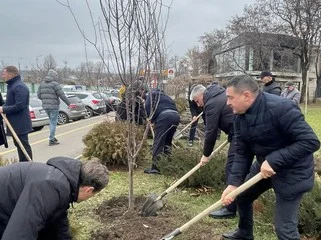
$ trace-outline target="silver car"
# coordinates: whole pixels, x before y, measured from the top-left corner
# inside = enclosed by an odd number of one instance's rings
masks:
[[[44,126],[49,124],[49,119],[45,111],[42,107],[42,101],[36,98],[31,97],[29,100],[29,110],[32,123],[32,127],[34,131],[38,131],[42,129]]]
[[[86,117],[86,110],[85,105],[77,96],[73,95],[66,95],[71,105],[67,106],[64,101],[60,101],[59,111],[58,118],[58,125],[62,125],[67,123],[71,120],[73,120],[73,121],[82,119]]]
[[[87,114],[86,117],[91,117],[95,114],[107,113],[106,112],[106,106],[104,101],[99,94],[100,93],[94,92],[82,92],[76,91],[74,92],[66,92],[66,94],[70,95],[74,95],[81,99],[81,100],[85,105],[86,110]]]

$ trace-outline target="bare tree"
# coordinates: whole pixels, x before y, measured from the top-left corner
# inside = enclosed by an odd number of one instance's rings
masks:
[[[298,49],[297,48],[297,53],[300,58],[301,62],[302,74],[302,87],[306,92],[306,94],[303,94],[301,100],[302,101],[308,102],[308,73],[313,56],[316,57],[313,53],[320,33],[321,25],[321,5],[320,1],[312,0],[267,0],[266,2],[270,9],[276,16],[287,24],[291,31],[292,35],[300,39],[300,45]]]
[[[41,82],[45,77],[50,69],[56,70],[57,66],[56,62],[54,58],[50,53],[49,55],[45,56],[43,60],[43,62],[39,63],[38,60],[38,58],[36,64],[31,66],[31,77],[36,80],[37,83]]]
[[[93,3],[86,0],[88,11],[94,34],[93,36],[88,36],[81,27],[70,5],[69,0],[62,1],[56,0],[68,9],[74,18],[78,28],[85,40],[95,48],[101,59],[106,70],[113,79],[116,75],[119,77],[114,79],[127,87],[126,104],[126,110],[128,119],[135,119],[135,105],[136,91],[135,86],[139,78],[141,70],[145,70],[143,82],[148,85],[152,79],[151,70],[155,69],[160,72],[164,67],[165,56],[164,51],[165,47],[164,42],[164,32],[166,28],[168,13],[170,5],[165,5],[165,1],[161,0],[160,1],[144,0],[143,1],[135,0],[131,1],[127,0],[122,1],[114,0],[99,0],[101,15],[96,21],[94,18],[94,14],[91,7]],[[137,155],[142,146],[142,141],[137,143],[136,136],[136,129],[133,122],[129,121],[127,123],[128,128],[127,143],[127,150],[129,174],[129,210],[134,210],[133,172],[136,161]],[[147,127],[143,138],[146,138],[148,129]]]

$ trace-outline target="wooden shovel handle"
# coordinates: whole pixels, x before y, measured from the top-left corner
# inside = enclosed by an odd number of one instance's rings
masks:
[[[1,115],[3,118],[6,124],[10,130],[10,131],[18,144],[20,148],[24,154],[28,161],[32,161],[32,160],[26,151],[20,140],[9,121],[5,115],[6,114],[1,113]]]
[[[159,196],[155,199],[155,202],[163,198],[163,197],[174,189],[190,176],[201,167],[201,163],[198,163],[197,165],[188,172],[181,178],[178,180],[171,186],[166,190]],[[226,140],[218,147],[214,150],[210,156],[211,159],[218,151],[219,151],[228,144],[228,140]]]
[[[201,219],[206,216],[213,211],[223,206],[223,202],[220,200],[218,201],[200,213],[188,222],[179,228],[180,230],[180,232],[182,232],[186,230],[192,225],[197,222]],[[232,197],[234,198],[252,186],[258,182],[263,179],[261,173],[259,173],[247,181],[237,188],[227,195],[227,197]]]

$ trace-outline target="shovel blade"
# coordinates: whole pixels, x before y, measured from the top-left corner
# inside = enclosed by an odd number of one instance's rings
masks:
[[[144,217],[155,216],[157,216],[157,212],[161,210],[164,206],[163,202],[161,200],[155,201],[158,196],[155,194],[150,194],[145,202],[141,211],[141,215]]]

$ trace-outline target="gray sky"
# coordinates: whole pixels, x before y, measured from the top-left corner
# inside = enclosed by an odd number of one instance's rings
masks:
[[[49,54],[53,55],[59,67],[63,67],[66,60],[69,67],[75,67],[86,61],[85,57],[84,42],[70,13],[67,9],[58,4],[55,0],[1,0],[0,5],[0,60],[6,64],[14,65],[18,66],[20,62],[21,69],[36,63],[37,58],[40,63],[43,57]],[[171,49],[171,55],[183,56],[188,49],[198,44],[198,39],[201,35],[214,29],[225,27],[229,18],[237,14],[241,15],[245,4],[252,4],[256,0],[173,0],[166,36],[167,44]],[[69,0],[85,31],[89,34],[91,29],[84,0]],[[89,60],[98,59],[97,55],[93,49],[88,49]],[[98,0],[92,0],[88,2],[98,3]]]

